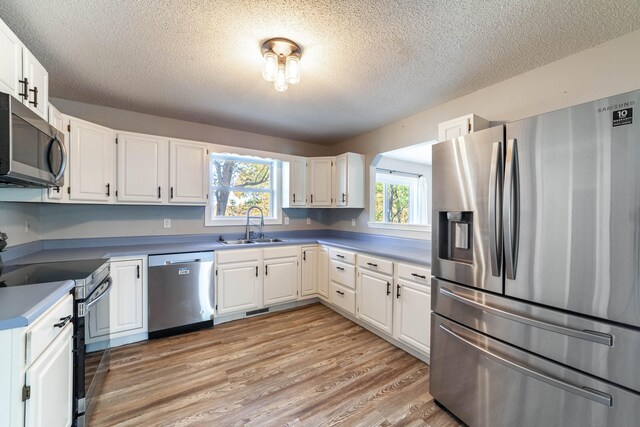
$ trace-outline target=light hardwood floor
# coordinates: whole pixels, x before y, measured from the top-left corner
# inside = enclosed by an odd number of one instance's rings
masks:
[[[302,308],[218,325],[212,329],[122,347],[112,350],[112,366],[97,404],[93,426],[233,426],[238,425],[261,426],[325,426],[332,425],[355,426],[459,426],[457,422],[435,404],[428,390],[429,366],[320,304]]]

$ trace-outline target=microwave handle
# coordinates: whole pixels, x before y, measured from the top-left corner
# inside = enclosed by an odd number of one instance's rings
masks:
[[[68,154],[66,150],[65,146],[60,139],[54,136],[51,141],[49,151],[49,168],[53,174],[51,162],[51,150],[54,143],[57,143],[60,149],[61,153],[61,164],[59,169],[57,173],[54,178],[54,182],[59,182],[63,175],[66,170],[68,161]]]

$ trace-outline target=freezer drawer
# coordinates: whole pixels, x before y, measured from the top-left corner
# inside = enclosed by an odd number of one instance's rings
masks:
[[[467,424],[473,427],[528,426],[563,427],[635,426],[640,416],[640,395],[627,390],[596,379],[493,339],[432,313],[432,335],[430,391],[434,398]]]
[[[441,315],[503,341],[577,369],[640,392],[640,369],[635,369],[640,351],[640,331],[532,305],[432,278],[432,310]]]

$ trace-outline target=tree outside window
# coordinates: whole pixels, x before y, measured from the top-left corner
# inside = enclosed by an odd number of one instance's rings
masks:
[[[275,217],[275,175],[276,161],[246,156],[237,156],[218,154],[212,154],[210,160],[212,205],[211,214],[212,218],[229,218],[245,216],[249,207],[258,206],[263,210],[265,217]]]
[[[415,199],[417,196],[416,188],[418,179],[399,176],[392,176],[388,174],[380,173],[376,173],[376,209],[375,214],[376,222],[385,223],[408,224],[416,222],[416,212],[417,204]]]

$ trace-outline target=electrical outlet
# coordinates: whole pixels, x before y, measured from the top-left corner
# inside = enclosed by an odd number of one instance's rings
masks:
[[[164,228],[171,228],[171,219],[164,219],[164,223],[163,224]]]
[[[306,219],[306,224],[309,225],[311,224],[311,219],[309,218]]]
[[[285,225],[289,225],[289,217],[284,217],[284,223]]]
[[[354,218],[352,218],[351,223],[352,227],[355,227],[356,225],[356,219]]]

